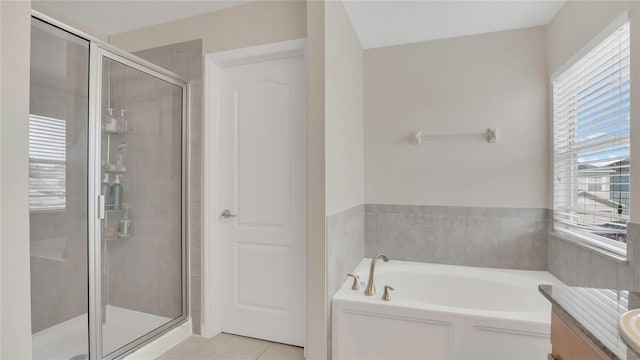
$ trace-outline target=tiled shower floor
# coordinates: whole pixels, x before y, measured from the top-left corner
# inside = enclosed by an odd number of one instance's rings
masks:
[[[206,359],[227,360],[304,360],[303,348],[234,335],[224,333],[210,339],[194,336],[191,337],[169,350],[156,359],[160,360],[202,360]]]

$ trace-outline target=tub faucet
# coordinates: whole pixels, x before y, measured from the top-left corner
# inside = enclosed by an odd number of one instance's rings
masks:
[[[368,283],[365,292],[366,297],[367,296],[371,296],[375,293],[374,276],[375,266],[378,259],[382,259],[384,262],[388,262],[390,260],[383,254],[378,254],[373,258],[371,262]]]

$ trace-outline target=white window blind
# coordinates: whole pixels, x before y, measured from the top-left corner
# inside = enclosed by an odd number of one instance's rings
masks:
[[[31,211],[61,210],[65,209],[66,201],[66,121],[57,119],[34,115],[30,115],[29,120],[29,203]]]
[[[571,234],[599,246],[621,253],[626,249],[626,223],[629,219],[630,145],[630,33],[627,21],[553,80],[554,158],[554,228]]]
[[[618,322],[621,316],[630,309],[629,302],[629,295],[628,291],[621,291],[589,288],[553,286],[553,297],[569,314],[579,321],[582,326],[597,336],[600,341],[612,351],[621,359],[626,359],[627,357],[623,349],[627,348],[618,334]]]

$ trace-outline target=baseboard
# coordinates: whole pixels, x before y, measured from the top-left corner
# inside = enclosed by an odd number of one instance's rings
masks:
[[[221,333],[221,329],[219,327],[215,326],[208,326],[205,324],[201,324],[201,329],[202,337],[208,338],[212,338],[216,336]]]

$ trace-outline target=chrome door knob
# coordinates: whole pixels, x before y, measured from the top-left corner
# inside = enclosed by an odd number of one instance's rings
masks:
[[[221,216],[226,219],[232,218],[238,216],[235,214],[231,214],[230,210],[226,209],[221,213]]]

